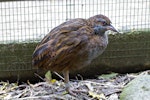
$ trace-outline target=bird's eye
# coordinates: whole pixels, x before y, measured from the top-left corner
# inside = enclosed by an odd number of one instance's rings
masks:
[[[102,22],[103,26],[106,26],[108,24],[105,22],[106,21]]]

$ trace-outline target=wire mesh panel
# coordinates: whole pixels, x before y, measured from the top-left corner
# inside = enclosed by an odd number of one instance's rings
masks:
[[[0,3],[0,59],[0,71],[4,72],[7,71],[17,71],[32,70],[31,61],[33,51],[38,41],[42,39],[50,30],[63,22],[75,18],[88,18],[91,16],[98,14],[103,14],[109,17],[116,28],[122,33],[127,32],[133,32],[138,30],[141,31],[150,31],[150,0],[26,0],[28,1],[20,0],[15,1],[7,0],[1,0]],[[111,58],[114,51],[110,52],[112,53],[107,54],[105,58]],[[149,47],[150,42],[147,40],[145,47],[149,51],[148,45]],[[116,58],[120,56],[118,55],[117,54]],[[127,53],[126,57],[129,54]],[[147,57],[146,60],[147,62]]]
[[[33,41],[40,39],[46,34],[53,28],[63,22],[70,19],[77,18],[87,18],[94,15],[99,14],[103,14],[109,17],[112,21],[114,25],[115,26],[122,31],[128,31],[138,29],[146,29],[150,28],[150,1],[148,0],[124,0],[126,1],[120,0],[39,0],[31,1],[33,0],[29,1],[18,1],[0,2],[0,10],[1,8],[0,15],[0,31],[1,35],[0,40],[1,43],[22,42],[26,42]]]

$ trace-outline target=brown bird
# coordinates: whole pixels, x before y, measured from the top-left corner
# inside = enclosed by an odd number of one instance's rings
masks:
[[[94,16],[87,19],[85,19],[79,18],[70,20],[61,24],[50,31],[42,40],[37,46],[33,54],[33,61],[32,59],[33,66],[40,68],[58,72],[62,72],[64,76],[66,86],[66,90],[70,93],[71,93],[69,82],[69,72],[73,70],[80,69],[86,66],[91,63],[92,60],[98,56],[103,53],[103,52],[107,46],[108,42],[108,38],[106,33],[104,33],[108,30],[111,30],[117,32],[117,31],[111,24],[111,22],[109,18],[103,15],[99,14]]]

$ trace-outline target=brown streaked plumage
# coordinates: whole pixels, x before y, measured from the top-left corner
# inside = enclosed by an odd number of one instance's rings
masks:
[[[32,63],[33,61],[33,66],[40,68],[47,69],[58,72],[63,72],[65,80],[65,82],[67,85],[69,81],[69,72],[73,70],[79,69],[88,65],[91,61],[102,53],[105,49],[108,43],[108,39],[106,33],[105,35],[105,31],[109,30],[116,31],[110,24],[111,22],[108,17],[105,16],[100,14],[89,18],[90,19],[85,19],[79,18],[70,20],[61,24],[50,31],[37,46],[33,54],[33,58]],[[70,92],[68,84],[67,87],[66,88],[68,92]]]

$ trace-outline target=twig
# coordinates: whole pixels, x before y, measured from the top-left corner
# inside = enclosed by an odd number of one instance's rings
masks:
[[[41,79],[41,80],[45,81],[44,78],[43,78],[39,75],[37,73],[33,73]]]
[[[45,99],[43,100],[50,98],[55,98],[63,100],[65,100],[67,99],[63,97],[55,94],[51,94],[53,95],[40,96],[33,96],[21,98],[17,99],[20,100],[25,100],[38,99]],[[13,100],[13,99],[12,98],[12,100]],[[15,99],[14,98],[14,100],[15,100]]]
[[[63,80],[65,79],[61,76],[61,75],[56,72],[54,72],[55,74]]]
[[[83,80],[83,78],[82,75],[79,74],[77,74],[77,76],[75,77],[77,82],[78,81],[79,82],[79,78],[80,78],[80,80]],[[78,77],[80,77],[78,78]]]

